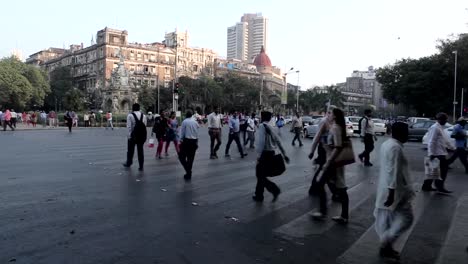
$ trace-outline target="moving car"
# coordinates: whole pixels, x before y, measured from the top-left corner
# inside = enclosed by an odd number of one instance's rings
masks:
[[[358,116],[348,116],[350,117],[345,117],[345,119],[347,123],[350,122],[353,128],[353,133],[356,133],[357,135],[359,128],[359,120],[362,118]]]
[[[303,127],[304,127],[308,126],[312,124],[314,120],[311,116],[304,116],[302,117]]]
[[[421,117],[410,117],[408,120],[408,121],[410,124],[414,124],[423,122],[431,120],[429,118]]]
[[[384,120],[380,119],[372,119],[372,120],[374,123],[374,132],[377,136],[377,134],[384,135],[386,134],[386,125]]]
[[[304,127],[303,132],[305,138],[310,137],[315,137],[315,136],[317,133],[321,123],[323,119],[323,117],[321,118],[314,119],[312,124],[308,126]],[[346,121],[346,131],[347,137],[352,137],[354,134],[353,126],[352,125],[348,120],[344,120]]]
[[[320,123],[322,120],[322,118],[318,118],[314,120],[313,120],[310,125],[304,126],[303,131],[304,138],[311,137],[315,137],[318,131]]]
[[[424,136],[427,132],[430,127],[437,121],[433,120],[428,120],[426,121],[417,123],[409,125],[409,136],[408,138],[409,140],[413,140],[422,141]]]

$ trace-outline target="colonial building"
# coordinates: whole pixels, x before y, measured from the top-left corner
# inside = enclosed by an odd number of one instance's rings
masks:
[[[162,43],[157,42],[144,44],[135,42],[131,43],[128,38],[128,32],[124,30],[112,29],[107,27],[98,31],[96,37],[96,42],[87,47],[80,45],[71,45],[69,49],[50,48],[33,54],[27,59],[26,63],[37,65],[49,72],[60,66],[70,66],[73,78],[74,86],[93,94],[96,90],[100,92],[111,87],[111,75],[118,66],[123,67],[128,73],[128,86],[133,87],[139,87],[144,84],[153,87],[161,86],[170,87],[176,76],[187,76],[195,78],[203,74],[213,76],[214,59],[218,56],[213,50],[201,48],[193,48],[188,46],[188,32],[182,33],[177,31],[166,34],[165,39]],[[177,53],[177,74],[175,74],[176,62]],[[125,98],[118,98],[119,103]],[[126,108],[119,105],[119,109]]]

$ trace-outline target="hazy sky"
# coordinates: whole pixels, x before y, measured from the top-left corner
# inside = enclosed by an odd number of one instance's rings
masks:
[[[165,32],[173,31],[177,27],[181,30],[188,30],[190,35],[190,45],[214,49],[222,56],[226,56],[226,35],[227,27],[234,25],[244,13],[253,13],[260,12],[269,19],[269,39],[267,52],[275,66],[285,69],[293,67],[300,70],[300,86],[322,85],[344,82],[353,70],[365,70],[368,66],[381,67],[403,57],[417,58],[435,53],[436,39],[445,38],[451,34],[468,33],[468,1],[462,0],[293,0],[286,1],[268,0],[196,0],[160,1],[156,0],[122,1],[81,0],[77,1],[55,0],[27,1],[6,0],[2,2],[0,21],[0,57],[8,56],[15,47],[22,52],[24,58],[35,52],[48,47],[61,47],[83,42],[85,46],[90,45],[91,36],[106,26],[128,30],[130,42],[154,42],[163,40]],[[287,82],[297,83],[297,76],[291,75]]]

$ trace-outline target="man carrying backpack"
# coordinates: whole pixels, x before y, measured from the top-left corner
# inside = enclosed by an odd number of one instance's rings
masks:
[[[137,147],[138,158],[139,164],[139,170],[142,171],[144,163],[144,154],[143,147],[147,137],[146,123],[147,123],[146,117],[140,111],[140,105],[136,103],[132,105],[132,112],[127,117],[127,127],[129,131],[128,138],[128,142],[127,161],[123,165],[124,167],[128,167],[132,166],[135,147]]]
[[[360,136],[362,136],[365,147],[364,151],[358,155],[359,159],[364,163],[364,166],[369,167],[374,165],[370,161],[370,154],[374,148],[374,140],[377,141],[377,137],[375,136],[374,129],[374,124],[371,118],[372,116],[372,110],[367,109],[364,111],[364,115],[359,121]]]

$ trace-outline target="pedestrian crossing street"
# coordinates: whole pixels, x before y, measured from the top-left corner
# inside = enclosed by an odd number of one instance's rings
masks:
[[[235,145],[231,147],[231,159],[223,158],[224,141],[217,160],[210,160],[208,140],[202,138],[196,155],[192,181],[188,183],[183,180],[183,171],[171,145],[170,156],[162,160],[155,160],[154,155],[155,149],[145,148],[145,172],[139,173],[135,166],[128,171],[120,166],[125,157],[126,145],[121,135],[109,134],[102,142],[83,143],[83,139],[95,132],[77,131],[81,136],[70,136],[53,131],[56,137],[66,137],[66,145],[56,145],[44,142],[39,144],[40,151],[29,154],[38,157],[46,153],[53,159],[64,159],[63,163],[68,164],[73,171],[90,181],[91,177],[105,177],[107,181],[122,184],[141,184],[154,191],[155,199],[165,196],[169,199],[189,195],[187,202],[194,202],[206,221],[216,223],[232,217],[239,220],[225,228],[229,239],[236,240],[239,233],[244,235],[239,241],[256,239],[258,253],[272,247],[277,248],[267,261],[263,256],[254,258],[260,263],[309,263],[312,259],[320,263],[384,263],[378,256],[378,239],[373,226],[373,214],[378,168],[377,159],[373,168],[365,168],[358,163],[346,167],[346,178],[350,203],[350,221],[347,226],[339,226],[329,219],[323,222],[314,222],[309,215],[318,208],[318,200],[307,195],[313,168],[307,156],[311,140],[307,140],[304,148],[294,148],[285,142],[291,161],[285,174],[273,179],[283,191],[276,203],[270,203],[270,195],[266,192],[263,204],[254,203],[251,199],[255,186],[255,152],[251,151],[245,159],[240,158]],[[451,195],[418,192],[413,204],[415,219],[413,226],[398,242],[396,249],[401,252],[401,263],[468,263],[468,205],[467,178],[458,170],[450,172],[447,187],[455,192]],[[419,190],[422,179],[422,151],[419,146],[409,144],[406,148],[410,161],[414,161],[415,167],[412,171],[415,189]],[[341,209],[339,204],[330,202],[329,216],[338,215]],[[255,256],[256,252],[241,245],[239,249],[248,256]],[[35,173],[47,172],[47,166],[36,166]],[[355,143],[355,152],[361,151],[360,144]],[[11,166],[21,166],[16,159]],[[267,242],[272,237],[274,242]]]

